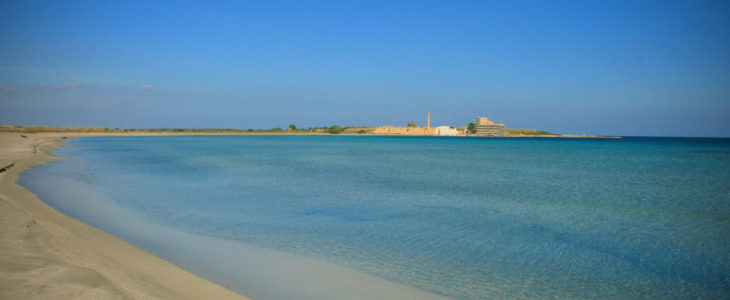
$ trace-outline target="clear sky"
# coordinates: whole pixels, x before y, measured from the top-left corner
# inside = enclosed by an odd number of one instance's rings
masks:
[[[4,1],[0,1],[0,122],[18,125],[95,126],[126,128],[174,127],[197,128],[262,128],[285,127],[292,123],[300,127],[339,125],[406,125],[408,119],[425,126],[426,110],[431,112],[432,125],[462,126],[482,115],[511,128],[532,128],[561,133],[623,135],[686,136],[730,136],[730,1],[713,1],[295,1],[166,2],[156,1]]]

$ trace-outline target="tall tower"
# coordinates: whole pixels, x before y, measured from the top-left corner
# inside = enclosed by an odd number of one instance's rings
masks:
[[[427,112],[427,129],[430,129],[430,112]]]

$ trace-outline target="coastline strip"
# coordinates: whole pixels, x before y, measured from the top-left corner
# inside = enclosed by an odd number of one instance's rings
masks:
[[[0,172],[0,298],[5,299],[171,299],[247,299],[242,296],[195,275],[107,233],[64,215],[50,207],[24,188],[16,184],[17,177],[24,171],[57,159],[48,153],[62,145],[61,140],[67,137],[98,136],[124,136],[132,134],[66,133],[48,133],[26,134],[24,138],[17,133],[0,133],[0,161],[12,163],[3,166],[4,172]]]
[[[122,210],[115,210],[112,203],[105,203],[102,195],[90,197],[95,201],[79,206],[87,208],[101,205],[103,209],[94,214],[96,218],[125,220],[138,226],[135,235],[124,237],[132,242],[149,241],[173,255],[164,259],[154,255],[157,249],[145,251],[120,238],[65,215],[41,201],[36,195],[16,184],[19,174],[28,169],[60,158],[49,155],[50,151],[62,146],[62,140],[72,137],[113,136],[160,136],[159,134],[37,133],[22,138],[16,134],[0,133],[0,160],[15,161],[15,167],[9,172],[0,173],[0,299],[129,299],[247,299],[234,291],[257,298],[310,299],[448,299],[442,296],[337,265],[330,262],[231,241],[190,234],[152,224]],[[84,194],[69,183],[59,187]],[[87,197],[80,195],[66,199],[74,203]],[[199,277],[180,267],[191,270],[207,278]],[[190,246],[182,249],[176,246],[184,243]],[[54,188],[50,192],[61,193],[65,191]],[[230,278],[238,278],[238,283],[229,282]],[[200,264],[200,257],[207,263]],[[198,135],[183,133],[175,135]]]

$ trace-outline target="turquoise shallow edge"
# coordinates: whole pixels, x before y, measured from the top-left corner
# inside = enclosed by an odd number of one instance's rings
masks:
[[[187,234],[232,241],[321,259],[421,289],[457,298],[476,299],[487,297],[638,298],[728,297],[730,261],[728,233],[730,216],[730,139],[635,138],[611,139],[474,139],[347,136],[200,136],[196,137],[111,137],[74,139],[56,153],[66,159],[25,172],[20,182],[60,211],[126,238],[142,232],[144,228],[114,228],[67,201],[72,194],[53,196],[43,190],[57,190],[60,184],[87,189],[144,221]],[[150,243],[151,237],[139,246],[165,258],[181,251]],[[221,265],[213,256],[190,265]],[[237,278],[225,278],[230,285]]]

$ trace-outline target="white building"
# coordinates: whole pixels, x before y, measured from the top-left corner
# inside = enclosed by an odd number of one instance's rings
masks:
[[[454,136],[458,135],[458,130],[449,126],[440,126],[435,128],[435,135],[440,136]]]

